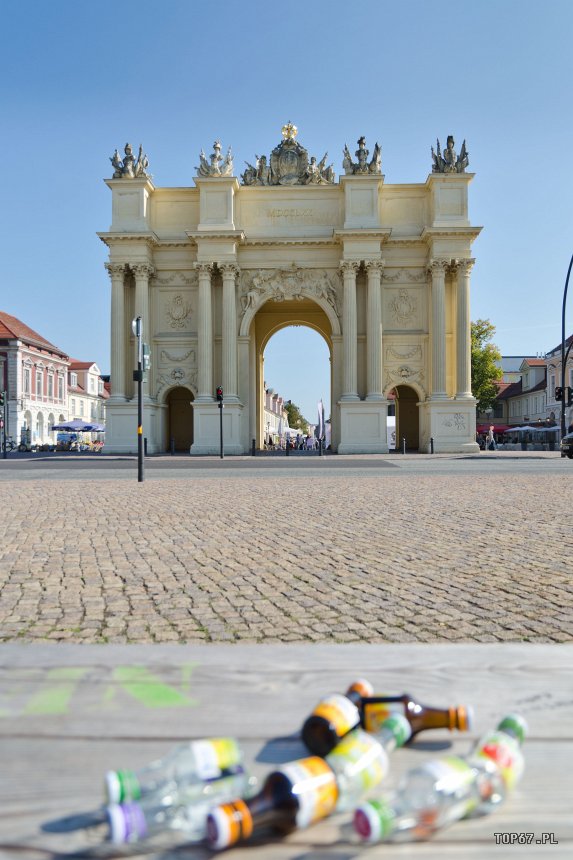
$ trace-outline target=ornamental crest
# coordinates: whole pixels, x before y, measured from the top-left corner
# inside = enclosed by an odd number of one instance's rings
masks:
[[[324,270],[315,270],[299,269],[294,262],[291,268],[267,271],[260,270],[245,281],[242,288],[241,302],[243,313],[250,308],[254,309],[266,301],[274,301],[279,302],[293,300],[301,300],[306,296],[323,300],[329,304],[338,315],[337,300],[337,282],[334,275],[330,275]]]
[[[181,329],[186,326],[191,310],[191,305],[186,301],[182,295],[176,295],[166,306],[165,310],[170,327],[174,329]]]
[[[406,290],[400,290],[398,294],[390,303],[390,310],[395,320],[399,323],[405,323],[409,321],[416,312],[416,302],[409,294]]]
[[[289,185],[332,184],[335,179],[333,168],[326,165],[327,152],[319,163],[314,155],[309,159],[307,150],[296,141],[297,129],[290,121],[282,129],[283,141],[272,150],[270,157],[270,164],[268,164],[266,156],[256,156],[256,166],[246,162],[247,168],[241,177],[243,185]]]

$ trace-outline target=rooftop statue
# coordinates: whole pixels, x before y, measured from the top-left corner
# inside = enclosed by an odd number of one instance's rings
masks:
[[[243,184],[248,186],[259,185],[290,185],[331,184],[336,180],[332,165],[326,166],[327,152],[319,163],[313,155],[309,160],[308,151],[296,141],[298,130],[290,121],[282,129],[283,140],[272,152],[270,156],[270,164],[268,164],[266,156],[256,156],[255,166],[246,161],[247,168],[241,176]]]
[[[122,161],[117,148],[114,153],[110,160],[114,169],[113,179],[128,178],[150,178],[150,175],[146,172],[149,163],[147,157],[144,153],[140,144],[137,160],[134,156],[131,144],[127,143],[124,149],[124,156]]]
[[[449,135],[447,139],[447,148],[441,153],[439,140],[437,140],[437,147],[436,151],[431,147],[432,158],[433,162],[432,168],[432,172],[437,173],[463,173],[469,162],[469,156],[464,139],[459,156],[455,153],[453,136]]]
[[[343,167],[346,175],[352,175],[381,174],[381,149],[378,143],[375,144],[372,160],[368,161],[369,151],[366,147],[365,142],[365,137],[363,136],[357,141],[358,147],[355,153],[358,162],[353,161],[349,150],[346,143],[343,152]]]
[[[230,146],[224,159],[221,155],[221,145],[220,141],[216,140],[213,145],[214,151],[210,157],[210,161],[208,161],[202,149],[199,156],[200,162],[200,166],[196,168],[199,176],[208,177],[218,177],[232,176],[233,172],[233,158]]]

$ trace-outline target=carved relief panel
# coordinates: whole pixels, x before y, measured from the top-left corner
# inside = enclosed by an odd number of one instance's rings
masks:
[[[425,270],[421,271],[406,269],[386,269],[382,277],[384,287],[383,296],[384,331],[398,330],[427,330],[427,285],[428,277]]]
[[[158,322],[158,330],[163,333],[175,334],[192,332],[195,328],[194,317],[196,306],[196,298],[197,276],[195,272],[184,273],[180,272],[159,275],[153,279],[153,285],[156,289],[156,318]]]

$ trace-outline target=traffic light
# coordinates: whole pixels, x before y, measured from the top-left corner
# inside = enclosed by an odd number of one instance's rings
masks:
[[[3,406],[5,402],[5,398],[6,392],[4,391],[0,391],[0,407],[2,407]]]
[[[223,390],[221,386],[218,386],[216,390],[216,397],[218,402],[222,402],[223,400]]]
[[[563,399],[563,387],[559,386],[556,386],[555,391],[555,400],[558,401],[562,401]]]
[[[571,407],[573,404],[573,388],[571,387],[567,387],[567,399],[566,403],[567,407]]]

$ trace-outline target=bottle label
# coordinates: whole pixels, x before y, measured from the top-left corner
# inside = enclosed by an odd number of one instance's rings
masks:
[[[354,704],[345,696],[340,694],[335,694],[322,700],[313,712],[313,716],[321,717],[333,725],[338,736],[343,737],[360,723],[360,715],[358,710]]]
[[[485,737],[474,754],[477,759],[484,758],[492,760],[498,769],[507,790],[512,790],[516,783],[520,779],[524,769],[524,760],[518,743],[502,732],[493,732]]]
[[[200,779],[205,780],[216,779],[221,776],[222,771],[232,767],[239,763],[241,757],[238,745],[232,738],[215,738],[217,739],[203,740],[193,742],[192,746],[197,765],[197,774]]]
[[[363,724],[366,731],[374,734],[380,731],[382,723],[390,716],[396,714],[405,715],[405,707],[403,702],[391,702],[367,704],[364,708]]]
[[[470,764],[463,759],[455,756],[450,756],[428,762],[423,766],[423,770],[427,773],[431,774],[435,782],[439,782],[441,790],[446,794],[452,794],[470,785],[474,779],[474,772]]]
[[[300,828],[304,828],[332,813],[335,808],[338,797],[338,789],[334,773],[325,760],[313,755],[284,765],[276,769],[287,777],[292,785],[292,792],[297,798],[299,805],[296,817],[296,825]]]
[[[353,788],[357,788],[361,794],[365,794],[371,789],[377,786],[385,777],[389,770],[389,760],[386,751],[377,740],[363,731],[357,729],[344,738],[328,755],[326,760],[337,774],[341,773],[350,779]]]

